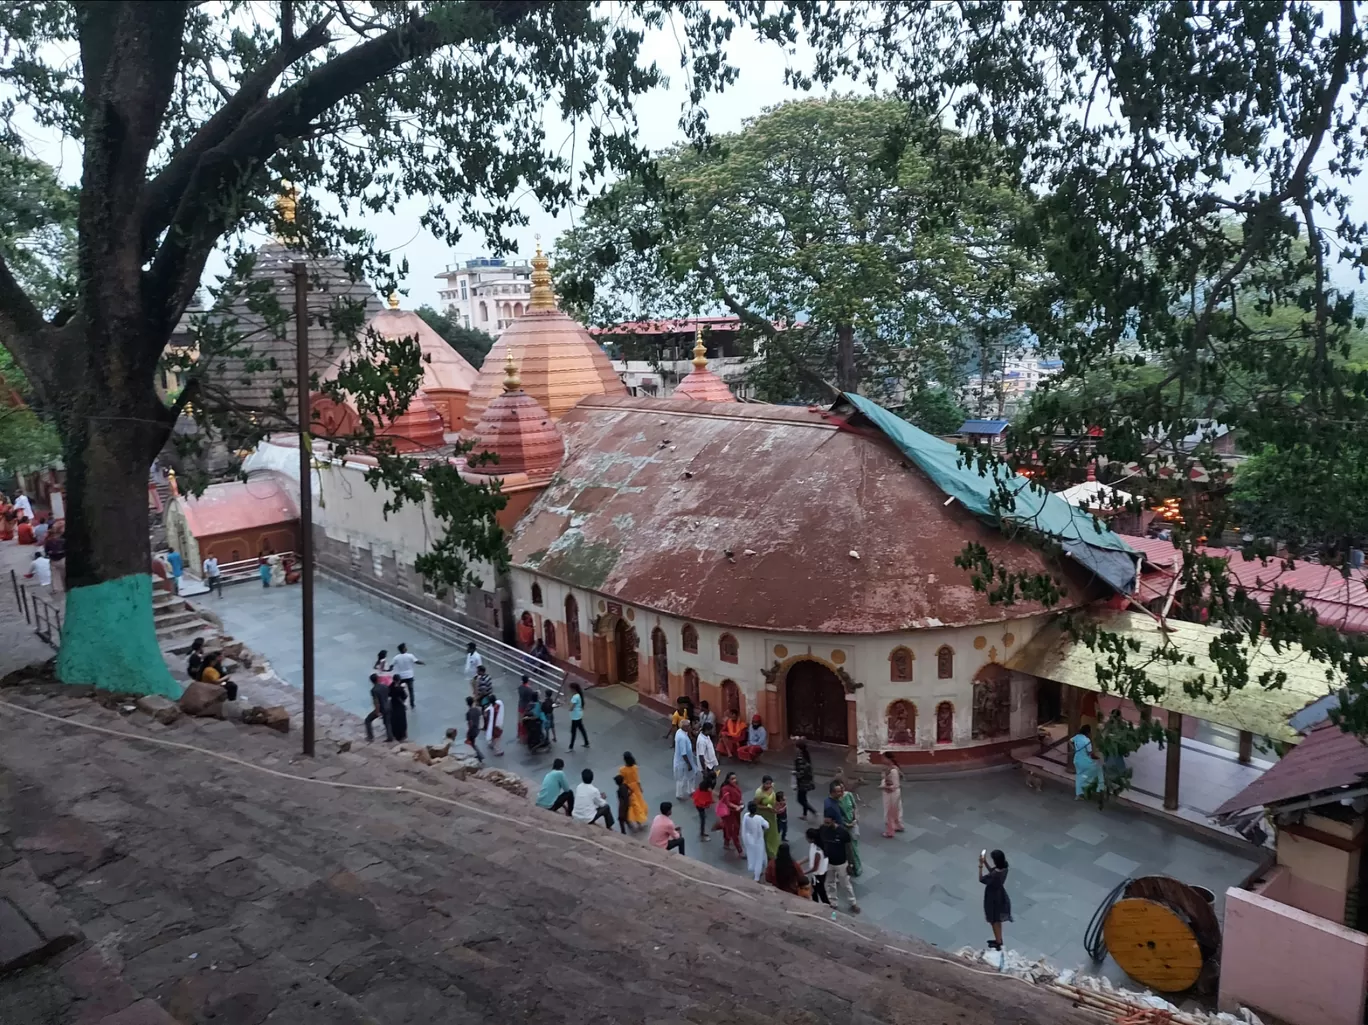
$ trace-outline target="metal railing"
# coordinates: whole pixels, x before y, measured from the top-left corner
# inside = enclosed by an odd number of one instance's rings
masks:
[[[54,648],[59,648],[61,643],[62,611],[37,595],[31,595],[30,600],[33,611],[33,620],[36,634],[43,640]]]
[[[12,569],[10,573],[16,604],[24,616],[26,623],[32,625],[32,617],[29,604],[28,589],[20,584],[16,572]]]
[[[474,641],[486,666],[492,671],[500,670],[516,678],[523,674],[527,674],[534,687],[551,690],[557,697],[564,691],[567,672],[559,667],[541,660],[486,633],[394,596],[379,588],[318,567],[318,579],[340,590],[350,591],[378,610],[410,623],[432,636],[463,648]]]

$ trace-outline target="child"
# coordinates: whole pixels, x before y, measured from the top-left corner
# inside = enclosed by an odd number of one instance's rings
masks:
[[[706,824],[707,812],[714,802],[714,796],[713,791],[716,781],[712,773],[705,771],[692,795],[692,801],[698,812],[700,824],[700,840],[705,842],[710,841],[711,837]]]
[[[547,689],[544,692],[544,697],[540,705],[540,709],[545,721],[544,728],[549,741],[555,742],[556,738],[554,715],[554,709],[556,705],[551,690]]]
[[[785,794],[781,791],[776,791],[775,812],[777,825],[780,835],[781,842],[787,842],[787,808]]]
[[[621,774],[614,776],[618,805],[618,822],[621,833],[626,834],[628,814],[631,801],[631,791],[625,782],[624,778]]]

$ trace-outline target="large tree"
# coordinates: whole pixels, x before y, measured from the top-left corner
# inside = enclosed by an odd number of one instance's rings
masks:
[[[395,4],[284,1],[257,5],[101,1],[1,4],[0,107],[5,143],[16,151],[36,123],[81,149],[75,289],[54,308],[20,277],[23,260],[0,258],[0,339],[61,431],[67,475],[68,599],[58,671],[64,680],[132,690],[169,689],[152,629],[146,502],[147,468],[184,410],[207,416],[221,391],[206,360],[173,404],[159,399],[154,383],[169,340],[198,289],[211,253],[264,227],[312,259],[326,251],[345,253],[356,272],[387,291],[397,276],[354,220],[416,194],[430,200],[422,223],[450,243],[470,227],[482,230],[496,250],[510,249],[505,229],[523,222],[514,202],[528,191],[551,209],[590,191],[603,174],[640,165],[631,101],[662,79],[640,54],[645,30],[661,25],[668,9],[684,42],[693,102],[734,76],[720,52],[734,20],[699,4],[636,4],[617,12],[581,0]],[[378,423],[402,411],[419,375],[417,346],[368,341],[345,364],[343,378]],[[287,332],[282,316],[264,311],[249,279],[234,273],[215,300],[217,314],[251,309],[253,328]],[[446,543],[460,579],[460,552],[490,550],[489,501],[464,493],[458,480],[445,482],[459,518],[467,498],[479,508],[481,523]],[[546,140],[544,115],[551,108],[584,131],[576,168]],[[251,340],[219,316],[199,320],[202,343],[241,349]],[[388,483],[414,498],[408,465],[390,461]],[[284,178],[296,183],[301,197],[286,211],[273,203]],[[703,121],[690,114],[687,127],[701,135]],[[251,441],[246,427],[233,440]]]
[[[1351,201],[1364,166],[1368,23],[1355,0],[1332,3],[1027,3],[900,4],[853,15],[839,30],[818,19],[808,37],[824,75],[885,70],[914,109],[947,111],[961,132],[992,137],[1017,161],[1034,194],[1048,272],[1013,311],[1064,365],[1052,388],[1064,389],[1122,358],[1159,368],[1090,408],[1042,405],[1016,437],[1017,455],[1027,459],[1052,441],[1066,418],[1101,429],[1100,454],[1129,462],[1157,443],[1139,467],[1156,479],[1175,471],[1184,524],[1173,536],[1184,556],[1179,598],[1219,630],[1209,649],[1219,671],[1194,681],[1193,689],[1218,698],[1233,687],[1280,685],[1280,673],[1251,674],[1248,657],[1255,648],[1302,644],[1347,691],[1339,715],[1348,728],[1368,733],[1368,641],[1319,625],[1294,590],[1280,589],[1265,609],[1232,583],[1220,562],[1198,557],[1195,549],[1226,526],[1228,509],[1185,471],[1200,464],[1219,477],[1224,464],[1210,443],[1184,444],[1203,418],[1220,418],[1251,448],[1306,452],[1310,466],[1359,457],[1368,429],[1368,376],[1352,362],[1353,298],[1337,285],[1365,268],[1368,222]],[[1146,706],[1162,696],[1149,668],[1185,658],[1171,644],[1135,647],[1078,623],[1079,635],[1097,647],[1099,680]],[[1353,492],[1332,488],[1319,494],[1335,536],[1321,538],[1320,559],[1342,567],[1354,539]],[[987,552],[964,553],[978,583],[1000,600],[1050,593],[1047,581],[1003,580]],[[1076,467],[1093,458],[1091,441],[1064,450]],[[1276,331],[1264,319],[1276,309],[1285,320]]]
[[[780,402],[829,396],[825,381],[847,391],[860,385],[895,407],[929,383],[953,385],[971,348],[1007,327],[1003,312],[1031,275],[1031,254],[1016,235],[1030,208],[1016,186],[1016,172],[992,143],[946,131],[937,120],[910,115],[906,104],[888,97],[807,99],[774,107],[703,151],[684,145],[664,154],[657,169],[662,182],[626,181],[592,203],[578,225],[558,241],[558,281],[586,319],[603,324],[630,317],[688,316],[721,309],[739,316],[759,355],[751,379],[760,395]]]

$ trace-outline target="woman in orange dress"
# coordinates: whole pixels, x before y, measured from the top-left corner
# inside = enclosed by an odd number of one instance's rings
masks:
[[[741,720],[739,710],[733,708],[724,722],[716,745],[718,754],[722,756],[736,757],[739,748],[745,737],[747,730],[745,723]]]
[[[0,492],[0,541],[7,541],[13,539],[13,510],[6,497]]]
[[[626,824],[635,830],[645,828],[649,816],[640,780],[640,771],[631,752],[624,752],[623,759],[624,763],[618,772],[630,794],[627,811],[624,817]]]

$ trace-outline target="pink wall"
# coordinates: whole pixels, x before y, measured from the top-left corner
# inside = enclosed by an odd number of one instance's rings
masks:
[[[1226,891],[1219,998],[1220,1010],[1235,1012],[1240,1005],[1280,1018],[1290,1025],[1361,1025],[1368,984],[1368,936],[1253,892],[1232,888]]]

